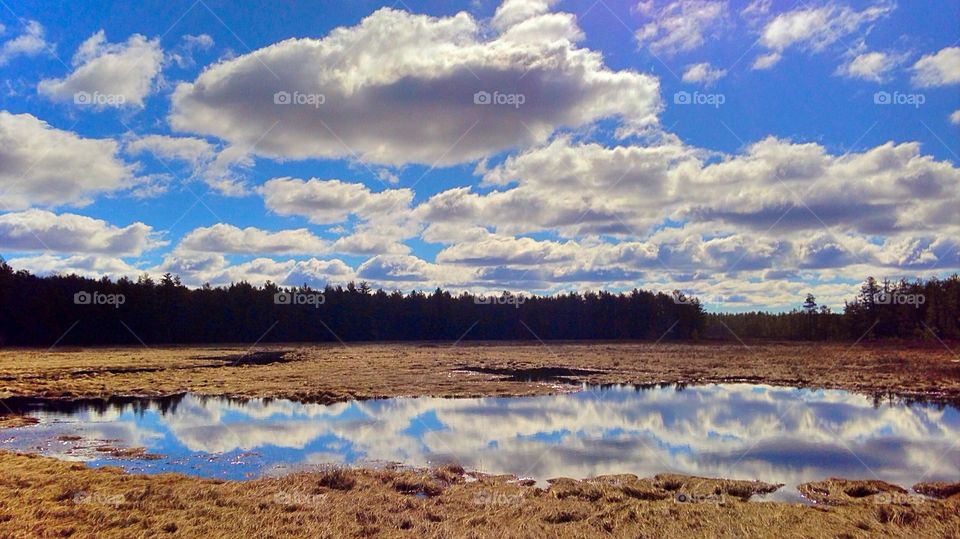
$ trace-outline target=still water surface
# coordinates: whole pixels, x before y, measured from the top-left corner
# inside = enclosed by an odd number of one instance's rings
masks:
[[[581,478],[610,473],[633,473],[643,478],[664,472],[780,482],[787,485],[768,499],[795,500],[797,483],[834,476],[886,480],[908,488],[919,480],[960,480],[960,412],[956,407],[930,404],[882,403],[845,391],[798,389],[746,384],[688,386],[586,388],[578,392],[538,397],[453,399],[399,398],[320,405],[273,399],[238,400],[184,395],[162,399],[133,399],[94,403],[6,402],[42,420],[38,425],[0,432],[0,449],[28,451],[88,462],[91,466],[118,465],[132,471],[150,473],[172,471],[201,476],[244,479],[326,464],[371,465],[394,462],[418,466],[457,461],[469,470],[533,477],[539,481],[562,476]],[[106,443],[121,447],[142,447],[165,457],[155,460],[119,459],[94,449]]]

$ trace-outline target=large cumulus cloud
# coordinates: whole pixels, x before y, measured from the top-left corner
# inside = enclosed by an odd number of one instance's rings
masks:
[[[30,114],[13,114],[0,110],[0,210],[22,209],[39,206],[86,205],[98,194],[110,193],[130,187],[135,183],[134,168],[118,158],[119,144],[114,140],[84,138],[70,131],[56,128]]]
[[[31,251],[50,251],[71,253],[106,254],[121,256],[138,256],[147,250],[166,244],[157,238],[151,227],[139,221],[124,227],[117,227],[105,221],[75,214],[56,214],[46,211],[33,209],[22,212],[0,214],[0,249],[16,252]]]
[[[239,146],[254,147],[257,154],[277,158],[353,158],[390,165],[413,163],[446,165],[475,160],[501,151],[542,141],[560,126],[584,126],[603,118],[619,118],[629,133],[656,124],[660,104],[657,78],[631,71],[612,71],[605,66],[600,54],[576,45],[583,36],[572,14],[544,12],[547,2],[517,2],[494,21],[495,32],[466,13],[438,18],[382,8],[351,28],[340,28],[321,39],[307,38],[286,40],[208,68],[193,82],[180,84],[174,92],[171,124],[179,130],[215,136]],[[475,103],[476,92],[524,95],[521,106]],[[290,104],[275,103],[277,92],[288,92]]]

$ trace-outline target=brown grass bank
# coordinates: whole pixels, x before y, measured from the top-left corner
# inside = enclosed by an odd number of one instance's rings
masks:
[[[820,506],[747,502],[751,495],[777,488],[766,483],[707,479],[670,474],[642,480],[630,475],[607,476],[587,481],[556,479],[547,490],[522,484],[507,477],[481,476],[475,480],[456,467],[417,471],[335,469],[241,482],[200,479],[172,474],[150,476],[126,474],[115,468],[90,469],[83,465],[34,456],[0,453],[0,536],[5,537],[447,537],[867,537],[960,537],[960,495],[941,501],[914,496],[877,497],[899,487],[887,486],[848,502]],[[845,488],[854,493],[856,481]]]
[[[0,350],[0,397],[37,396],[60,398],[103,397],[114,395],[164,395],[188,391],[206,395],[269,396],[324,403],[346,400],[405,395],[426,395],[439,397],[542,394],[573,389],[580,383],[693,383],[741,381],[782,385],[845,389],[880,396],[896,395],[911,398],[930,398],[960,402],[960,359],[942,347],[911,347],[900,344],[867,346],[838,343],[686,344],[617,343],[460,343],[313,345],[273,345],[252,350],[243,346],[27,350],[17,349]]]

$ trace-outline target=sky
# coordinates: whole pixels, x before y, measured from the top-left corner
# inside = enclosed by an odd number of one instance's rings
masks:
[[[960,1],[861,1],[680,0],[676,1],[563,0],[244,2],[213,0],[73,3],[0,0],[0,254],[14,269],[111,277],[176,274],[189,286],[240,282],[319,286],[363,281],[385,289],[553,294],[567,291],[643,289],[697,295],[710,311],[785,310],[799,307],[808,292],[835,309],[855,295],[864,277],[917,279],[948,276],[960,266]]]

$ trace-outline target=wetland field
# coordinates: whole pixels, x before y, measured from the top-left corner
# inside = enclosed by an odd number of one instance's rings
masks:
[[[0,350],[0,536],[136,536],[285,537],[289,536],[572,537],[801,536],[805,537],[960,536],[960,360],[944,347],[897,344],[734,343],[730,344],[426,342],[422,343],[108,348]]]

